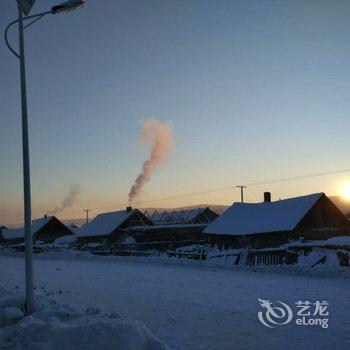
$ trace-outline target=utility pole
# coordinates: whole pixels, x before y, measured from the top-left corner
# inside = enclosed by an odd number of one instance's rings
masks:
[[[86,224],[90,223],[89,222],[89,213],[90,209],[86,209],[84,210],[86,213]]]
[[[243,190],[244,189],[248,187],[243,185],[239,185],[237,186],[236,187],[236,188],[240,188],[241,196],[241,203],[245,202],[244,201],[244,197]]]

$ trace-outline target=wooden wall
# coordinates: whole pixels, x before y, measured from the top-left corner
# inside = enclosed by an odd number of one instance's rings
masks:
[[[44,241],[47,243],[51,243],[56,239],[63,236],[72,234],[72,231],[67,227],[60,221],[55,217],[53,217],[39,230],[38,230],[34,236],[35,241]]]
[[[212,245],[217,245],[220,249],[224,248],[226,249],[233,248],[231,249],[248,247],[257,249],[261,248],[274,247],[278,247],[285,243],[289,241],[288,232],[274,232],[272,233],[253,234],[247,235],[235,235],[237,236],[229,235],[208,235],[208,243]]]
[[[308,211],[299,223],[296,228],[297,231],[301,230],[305,230],[325,228],[349,228],[350,226],[349,221],[336,205],[326,196],[323,194],[310,210]]]
[[[154,226],[154,228],[136,232],[129,232],[130,235],[134,237],[137,243],[138,249],[151,249],[166,250],[192,244],[205,243],[207,239],[203,232],[205,226],[192,226],[186,227],[173,225],[175,226],[169,227],[160,227]]]

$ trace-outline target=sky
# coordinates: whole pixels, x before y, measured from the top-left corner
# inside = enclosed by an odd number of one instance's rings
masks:
[[[172,153],[146,186],[140,200],[148,207],[172,207],[200,204],[229,204],[240,199],[236,185],[348,168],[350,115],[349,24],[350,2],[346,0],[312,1],[232,0],[86,0],[86,6],[78,11],[46,17],[26,30],[25,37],[27,72],[33,217],[38,217],[60,205],[71,186],[78,186],[80,190],[77,201],[58,217],[64,218],[83,217],[83,209],[98,208],[91,214],[125,207],[129,191],[150,150],[139,141],[140,125],[148,116],[171,124],[175,135]],[[19,71],[18,61],[0,40],[0,162],[0,224],[15,224],[23,219],[22,170]],[[246,201],[260,201],[264,190],[271,191],[274,199],[322,191],[329,195],[339,194],[342,185],[350,182],[350,172],[335,175],[248,188],[246,194]],[[2,0],[0,6],[0,27],[4,28],[16,15],[16,0]],[[165,200],[152,200],[231,186],[228,190]],[[57,2],[37,0],[32,12],[46,11]],[[16,45],[17,36],[15,27],[11,32],[10,39]]]

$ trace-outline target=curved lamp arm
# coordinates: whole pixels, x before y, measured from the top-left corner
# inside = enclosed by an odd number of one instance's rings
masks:
[[[12,25],[18,22],[18,20],[16,20],[12,22],[8,24],[8,25],[5,30],[4,36],[6,44],[10,51],[19,59],[20,59],[20,55],[12,48],[8,40],[7,33],[8,35],[8,31]]]
[[[19,59],[20,59],[20,55],[16,52],[10,44],[8,40],[8,32],[11,26],[17,23],[18,23],[19,20],[17,19],[8,24],[8,25],[5,30],[4,35],[5,41],[7,46],[12,53]],[[52,11],[47,11],[45,12],[44,12],[29,16],[23,18],[23,21],[31,19],[35,19],[34,20],[24,27],[24,29],[28,27],[32,24],[37,21],[43,17],[48,14],[52,14]]]

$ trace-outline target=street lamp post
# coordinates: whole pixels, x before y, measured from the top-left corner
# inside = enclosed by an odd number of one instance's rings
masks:
[[[26,294],[25,307],[26,313],[32,313],[34,309],[33,267],[33,242],[31,228],[31,200],[30,177],[29,139],[28,132],[27,98],[26,87],[25,57],[24,46],[24,29],[43,17],[48,14],[54,14],[69,11],[80,8],[84,5],[84,1],[73,0],[67,1],[59,5],[55,6],[49,11],[44,12],[29,16],[23,17],[23,13],[28,14],[35,1],[17,0],[18,10],[18,19],[10,23],[5,30],[5,41],[10,51],[20,60],[21,99],[22,121],[22,138],[23,160],[23,180],[24,202],[24,208],[25,254],[25,274]],[[18,22],[19,38],[19,54],[14,50],[9,43],[7,35],[10,27]],[[24,26],[24,21],[31,19],[33,20],[26,26]]]
[[[24,215],[25,219],[24,223],[25,233],[25,269],[26,291],[26,302],[25,307],[27,312],[30,313],[34,311],[33,282],[33,244],[31,228],[31,200],[30,177],[29,146],[28,126],[27,107],[26,82],[24,46],[23,19],[23,12],[20,4],[18,3],[19,44],[20,68],[21,92],[22,125],[23,168],[23,179],[24,201]]]

